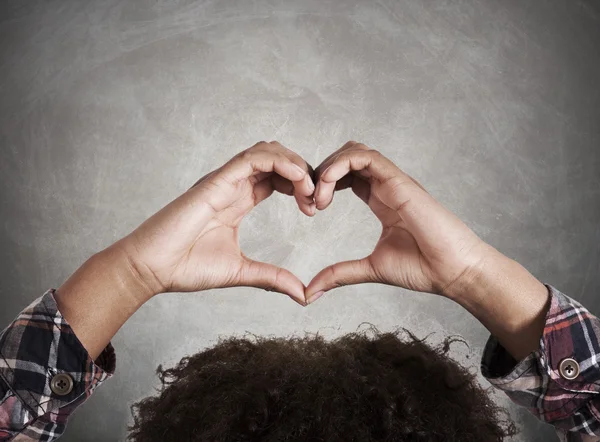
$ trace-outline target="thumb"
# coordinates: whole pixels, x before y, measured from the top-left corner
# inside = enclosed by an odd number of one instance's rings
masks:
[[[370,282],[376,282],[374,271],[370,261],[370,256],[362,259],[340,262],[327,267],[319,272],[312,280],[307,287],[305,293],[306,300],[308,304],[312,303],[326,292],[334,288],[347,285],[352,285]]]
[[[235,285],[261,288],[270,291],[275,291],[289,296],[302,306],[306,305],[304,294],[304,284],[292,273],[287,270],[277,266],[245,258],[239,273],[239,282]]]

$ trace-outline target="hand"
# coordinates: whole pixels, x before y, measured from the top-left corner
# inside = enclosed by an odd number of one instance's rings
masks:
[[[275,191],[294,196],[301,211],[310,217],[315,214],[315,206],[312,197],[315,188],[309,172],[310,166],[298,155],[276,142],[261,142],[237,155],[225,165],[202,178],[189,190],[146,221],[139,228],[114,245],[125,251],[133,267],[147,285],[151,293],[200,291],[215,288],[238,286],[251,286],[283,293],[305,306],[304,285],[298,278],[288,271],[273,265],[254,261],[245,256],[240,249],[238,238],[238,229],[241,221],[256,205],[267,198]]]
[[[382,234],[373,252],[363,259],[337,263],[326,268],[316,275],[306,289],[306,298],[309,303],[315,300],[325,292],[339,286],[371,282],[393,285],[413,290],[448,295],[456,283],[468,278],[473,278],[491,248],[460,220],[440,204],[417,182],[378,152],[358,143],[351,141],[325,160],[315,171],[317,181],[315,200],[317,209],[322,210],[331,204],[335,191],[349,188],[367,204],[382,224]]]

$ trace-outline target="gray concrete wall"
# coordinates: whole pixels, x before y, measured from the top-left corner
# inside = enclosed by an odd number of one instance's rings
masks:
[[[420,1],[364,0],[82,1],[4,0],[0,5],[0,267],[0,324],[5,324],[45,289],[59,286],[87,257],[123,236],[213,168],[256,141],[277,139],[316,165],[350,138],[365,142],[393,159],[489,242],[527,267],[542,280],[555,285],[599,314],[600,164],[600,11],[594,3],[575,0],[442,0]],[[383,286],[368,285],[338,289],[305,310],[280,295],[247,288],[158,297],[141,309],[113,340],[118,353],[118,373],[74,416],[64,441],[123,441],[130,418],[129,403],[153,392],[156,365],[172,363],[215,342],[221,336],[251,332],[278,336],[320,331],[328,336],[341,335],[367,320],[385,330],[404,325],[420,335],[462,334],[472,346],[471,358],[457,347],[457,358],[477,370],[479,353],[487,338],[486,330],[458,306],[440,298]],[[330,208],[310,220],[299,213],[292,199],[276,196],[256,209],[242,225],[241,240],[247,255],[288,267],[306,282],[327,263],[367,255],[380,233],[376,220],[352,193],[341,193]],[[510,410],[523,429],[519,441],[553,441],[552,431],[513,406]]]

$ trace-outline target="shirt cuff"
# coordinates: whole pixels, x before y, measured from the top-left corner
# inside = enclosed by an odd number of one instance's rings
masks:
[[[579,303],[551,286],[547,286],[551,298],[544,329],[538,349],[520,361],[515,360],[498,341],[494,336],[490,337],[485,347],[481,362],[481,372],[491,384],[504,391],[515,402],[527,408],[546,422],[555,422],[572,418],[575,413],[582,413],[582,408],[589,406],[591,400],[597,398],[600,391],[600,372],[597,367],[600,360],[600,321]],[[577,377],[570,380],[561,375],[560,363],[567,358],[577,362],[579,373]]]
[[[116,355],[110,343],[94,362],[58,309],[54,296],[56,290],[52,289],[29,305],[0,336],[0,377],[35,418],[75,402],[80,403],[89,397],[97,387],[114,374],[116,362]],[[57,394],[57,387],[52,385],[53,380],[62,379],[68,381],[58,386],[68,386]],[[72,382],[72,389],[67,393],[66,391]],[[61,374],[67,377],[55,378]]]

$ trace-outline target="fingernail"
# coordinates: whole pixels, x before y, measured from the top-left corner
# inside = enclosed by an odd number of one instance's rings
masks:
[[[308,184],[310,191],[314,193],[315,189],[315,186],[311,178],[307,174]]]
[[[302,168],[301,167],[294,163],[293,165],[298,171],[302,173],[302,175],[305,175],[307,172]]]
[[[292,296],[289,297],[295,302],[304,307],[306,307],[306,301],[301,301],[298,299]]]
[[[309,211],[311,215],[315,215],[316,211],[316,205],[314,202],[309,205]]]
[[[310,304],[320,298],[325,292],[326,291],[320,291],[318,292],[317,292],[311,297],[307,300],[307,304]]]

